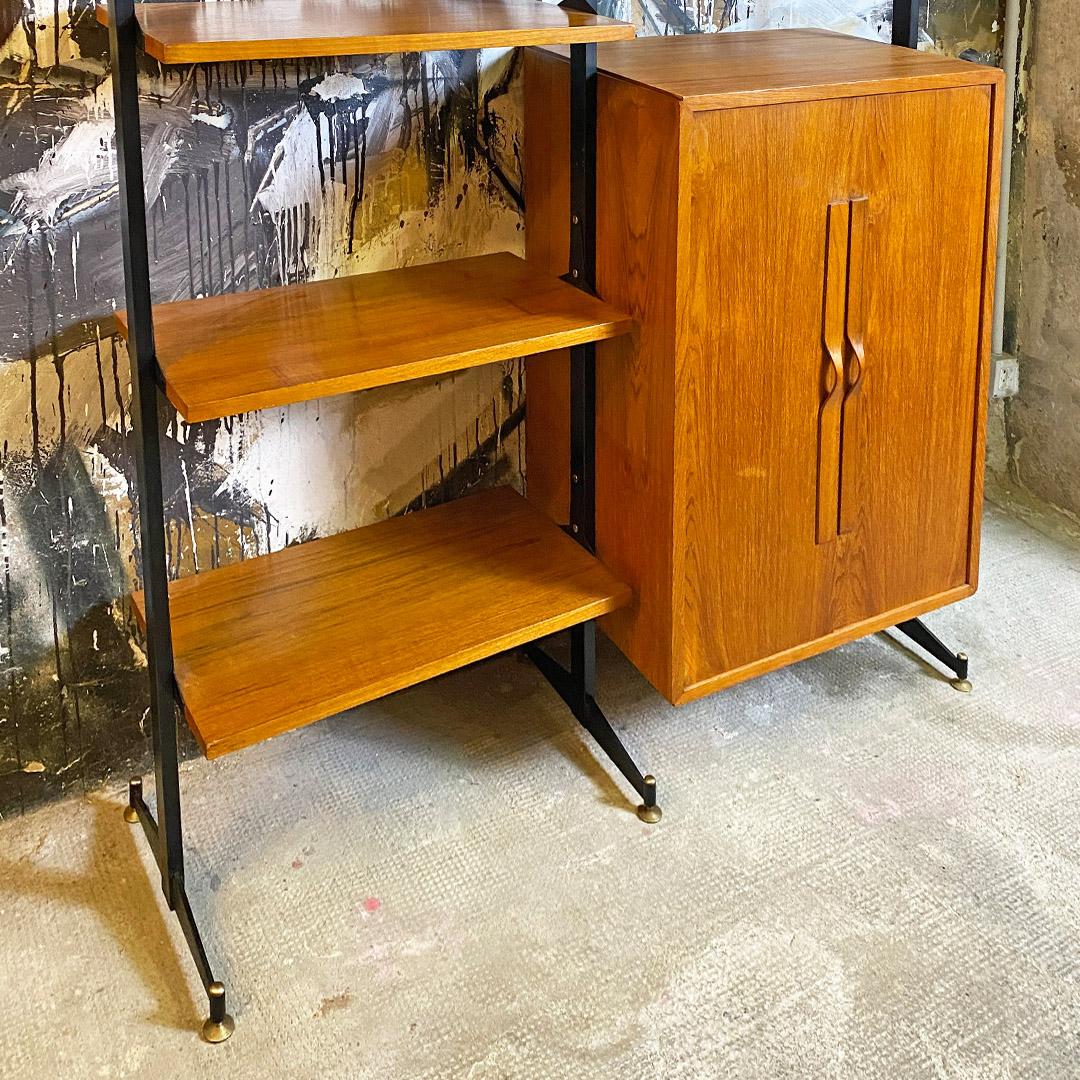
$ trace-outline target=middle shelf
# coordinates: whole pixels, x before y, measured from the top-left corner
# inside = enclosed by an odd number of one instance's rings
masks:
[[[195,422],[385,385],[615,337],[632,330],[632,319],[596,298],[506,252],[484,256],[153,306],[157,356],[166,394],[185,420]],[[119,332],[127,338],[126,313],[116,312]]]
[[[440,506],[181,579],[169,585],[176,679],[191,729],[208,757],[219,756],[617,609],[630,601],[630,591],[574,540],[509,487],[476,493]],[[136,614],[144,622],[142,594],[135,594]]]

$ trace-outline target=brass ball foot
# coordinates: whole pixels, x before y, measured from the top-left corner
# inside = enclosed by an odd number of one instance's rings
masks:
[[[964,693],[970,693],[972,690],[972,683],[967,679],[953,679],[951,682],[952,687],[958,691]]]
[[[636,811],[637,815],[641,821],[649,824],[653,824],[657,823],[661,820],[662,814],[661,808],[657,805],[649,806],[643,804],[638,806]]]
[[[124,807],[123,816],[125,821],[130,824],[138,824],[139,819],[137,812],[131,805]]]
[[[202,1037],[207,1043],[216,1044],[228,1040],[234,1032],[235,1026],[233,1019],[229,1014],[226,1014],[220,1023],[208,1018],[204,1023],[201,1030]]]

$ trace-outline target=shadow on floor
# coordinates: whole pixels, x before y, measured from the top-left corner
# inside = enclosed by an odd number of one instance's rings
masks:
[[[334,721],[359,740],[392,741],[406,733],[409,739],[421,738],[427,746],[444,748],[447,759],[463,755],[473,764],[493,768],[537,746],[554,749],[593,784],[600,803],[635,815],[639,799],[635,791],[610,762],[528,658],[520,651],[494,657],[389,696],[359,714],[346,714]],[[505,671],[506,692],[491,691],[497,665],[508,665]],[[634,746],[618,731],[636,761]],[[560,662],[564,662],[557,646],[549,650]],[[648,772],[645,761],[637,760],[643,772]]]
[[[894,649],[914,662],[926,672],[938,680],[952,686],[953,676],[945,673],[933,663],[924,657],[922,653],[897,636],[898,631],[881,631],[878,636]],[[951,642],[946,641],[946,645],[951,649],[954,647]]]
[[[114,976],[118,978],[136,977],[141,984],[150,1010],[143,1018],[153,1025],[176,1030],[197,1030],[203,1019],[189,988],[187,955],[179,956],[164,919],[173,917],[164,907],[155,870],[146,871],[137,845],[143,842],[142,830],[123,821],[122,805],[99,796],[88,797],[85,807],[91,817],[84,871],[75,874],[35,864],[31,857],[13,861],[0,853],[0,894],[30,898],[47,906],[63,905],[83,909],[111,934],[127,962]]]

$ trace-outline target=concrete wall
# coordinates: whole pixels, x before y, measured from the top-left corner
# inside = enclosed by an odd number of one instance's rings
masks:
[[[1011,477],[1043,500],[1080,517],[1080,50],[1075,29],[1080,18],[1080,0],[1037,0],[1026,11],[1022,122],[1023,155],[1017,166],[1021,181],[1014,218],[1020,230],[1018,255],[1010,269],[1014,271],[1015,344],[1021,359],[1021,393],[1006,405],[1006,429]]]
[[[3,141],[0,167],[0,815],[146,765],[146,670],[126,598],[139,581],[127,358],[111,316],[123,293],[106,35],[94,20],[92,1],[0,0]],[[521,247],[520,89],[514,52],[487,52],[476,81],[460,53],[146,69],[142,81],[154,295],[159,301],[254,288]],[[198,572],[458,495],[475,484],[520,480],[523,388],[521,366],[515,361],[432,381],[188,426],[170,412],[163,445],[172,575]],[[634,20],[643,34],[717,30],[752,17],[783,26],[800,10],[825,11],[832,26],[888,36],[888,3],[838,0],[603,0],[601,11]],[[939,0],[927,25],[952,45],[985,44],[992,15],[980,0]]]

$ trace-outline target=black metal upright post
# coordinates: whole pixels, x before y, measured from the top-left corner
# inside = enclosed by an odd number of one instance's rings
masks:
[[[570,250],[568,280],[582,290],[594,295],[596,284],[596,261],[597,49],[595,42],[570,46],[570,169],[569,182],[570,204]],[[589,343],[571,349],[570,380],[570,528],[575,538],[592,553],[595,549],[595,344]],[[595,14],[595,8],[589,0],[564,0],[563,6]]]
[[[595,293],[596,241],[596,108],[597,60],[595,43],[571,46],[570,66],[571,96],[570,123],[570,280],[584,291]],[[595,345],[591,343],[571,348],[570,371],[570,526],[572,535],[590,552],[595,553]],[[571,629],[571,675],[580,710],[587,709],[586,701],[595,695],[596,649],[595,623],[591,621]]]
[[[598,68],[596,43],[570,46],[570,183],[570,260],[566,280],[584,291],[595,295],[596,277],[597,141],[597,96]],[[596,624],[591,620],[570,629],[570,668],[568,672],[534,644],[526,650],[577,718],[642,797],[637,815],[651,824],[662,816],[656,801],[656,781],[651,775],[642,775],[595,701],[597,653]],[[591,343],[570,348],[570,533],[589,553],[595,553],[595,476],[596,346]],[[595,5],[588,0],[562,0],[561,7],[596,14]]]
[[[130,780],[126,820],[142,824],[158,864],[164,896],[170,909],[175,911],[209,997],[209,1017],[203,1027],[203,1036],[213,1043],[225,1040],[232,1031],[232,1019],[226,1014],[224,986],[213,977],[186,894],[178,765],[177,720],[178,708],[170,621],[161,456],[161,406],[152,314],[138,84],[138,57],[141,41],[133,0],[108,0],[117,161],[132,393],[131,415],[138,500],[147,657],[150,680],[150,714],[155,773],[156,819],[143,797],[141,777]]]
[[[129,334],[128,342],[131,371],[133,440],[136,469],[146,628],[146,651],[150,676],[150,709],[159,825],[163,841],[157,853],[166,899],[173,908],[172,882],[184,874],[177,763],[176,702],[169,611],[163,493],[160,463],[160,416],[150,289],[138,89],[138,31],[133,0],[110,0],[110,32],[118,178]]]
[[[920,0],[894,0],[893,4],[892,25],[892,44],[914,49],[918,48],[920,11]]]

